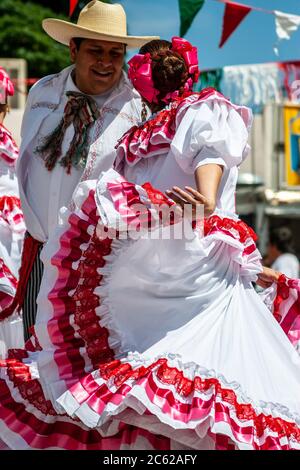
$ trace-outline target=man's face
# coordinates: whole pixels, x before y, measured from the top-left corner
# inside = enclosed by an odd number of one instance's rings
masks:
[[[72,62],[75,63],[75,77],[76,85],[82,93],[93,95],[98,95],[107,91],[117,84],[121,76],[125,52],[125,45],[120,43],[89,39],[83,39],[78,50],[75,43],[72,39],[70,42],[70,54]]]

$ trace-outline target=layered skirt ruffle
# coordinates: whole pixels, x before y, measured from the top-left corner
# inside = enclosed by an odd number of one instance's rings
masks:
[[[15,196],[0,196],[0,232],[1,236],[0,243],[0,321],[1,319],[1,311],[11,303],[16,291],[17,283],[17,274],[21,256],[22,242],[25,231],[25,227],[23,215],[20,206],[20,199]]]
[[[2,357],[10,347],[19,347],[23,345],[23,330],[21,318],[16,314],[8,316],[3,314],[6,308],[10,306],[15,296],[18,282],[18,272],[21,260],[21,254],[25,229],[25,225],[22,211],[20,205],[20,200],[16,195],[0,196],[0,357]]]
[[[204,238],[196,234],[188,240],[171,240],[139,237],[137,240],[117,234],[117,239],[106,237],[102,221],[116,220],[125,207],[104,191],[100,196],[106,198],[107,205],[101,205],[102,219],[95,203],[95,182],[89,181],[79,187],[72,212],[65,209],[62,225],[42,253],[45,271],[38,302],[38,314],[34,337],[27,347],[30,351],[13,351],[9,360],[2,362],[0,388],[0,437],[12,448],[112,449],[121,448],[169,449],[174,448],[215,449],[300,449],[300,358],[282,329],[250,285],[261,269],[260,259],[251,230],[237,219],[224,218],[220,214],[204,223]],[[124,189],[147,206],[144,190],[127,183],[118,189],[120,195]]]
[[[300,354],[300,279],[291,279],[282,274],[279,279],[278,283],[274,284],[269,288],[264,291],[261,295],[265,303],[269,308],[296,350]]]

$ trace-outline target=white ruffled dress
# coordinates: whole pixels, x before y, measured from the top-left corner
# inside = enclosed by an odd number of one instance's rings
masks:
[[[23,334],[22,321],[20,317],[15,315],[11,316],[7,319],[2,317],[1,313],[12,301],[15,295],[18,281],[18,272],[20,267],[22,246],[25,230],[25,226],[22,212],[20,207],[20,203],[17,180],[15,172],[15,166],[18,155],[18,149],[14,141],[10,132],[1,123],[0,128],[0,357],[11,347],[20,347],[23,343]]]
[[[103,174],[98,182],[88,181],[80,185],[74,199],[74,209],[62,212],[62,224],[42,252],[45,270],[38,302],[38,312],[35,335],[26,351],[12,352],[10,359],[3,363],[0,385],[0,436],[10,448],[47,448],[214,449],[300,449],[300,357],[282,328],[250,284],[261,270],[260,256],[255,244],[255,234],[235,215],[234,196],[238,167],[247,153],[247,139],[251,118],[248,109],[236,107],[212,89],[197,95],[192,95],[139,128],[131,129],[119,143],[116,169]],[[224,167],[215,214],[204,222],[203,233],[191,226],[181,239],[146,236],[130,237],[127,230],[139,223],[135,205],[143,205],[147,222],[154,220],[158,223],[151,233],[164,232],[169,226],[162,226],[152,203],[171,203],[161,192],[173,185],[194,185],[193,174],[198,165],[216,161]],[[300,303],[298,298],[289,295],[289,288],[300,293],[300,283],[294,280],[292,286],[286,286],[283,317]],[[277,297],[276,311],[281,310]],[[117,238],[111,235],[117,227]],[[269,300],[271,310],[275,299]]]

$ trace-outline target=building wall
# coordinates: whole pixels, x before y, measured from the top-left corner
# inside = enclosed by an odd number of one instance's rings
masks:
[[[24,110],[22,109],[11,109],[11,110],[7,115],[4,123],[7,128],[11,131],[14,138],[19,147],[20,143],[21,124]]]
[[[250,135],[249,142],[251,149],[249,156],[241,167],[241,173],[248,172],[258,176],[262,178],[266,187],[275,190],[280,189],[282,179],[283,179],[282,171],[284,160],[284,147],[282,107],[281,105],[271,103],[264,106],[263,113],[254,115],[253,125]]]

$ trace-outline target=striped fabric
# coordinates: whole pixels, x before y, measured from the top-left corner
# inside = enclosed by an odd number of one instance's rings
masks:
[[[36,301],[40,288],[43,272],[43,264],[40,258],[40,253],[43,247],[43,244],[38,248],[38,252],[31,271],[28,281],[26,292],[22,309],[23,313],[23,317],[24,339],[26,341],[30,338],[31,334],[29,330],[35,323],[36,316],[37,312],[37,305]]]

